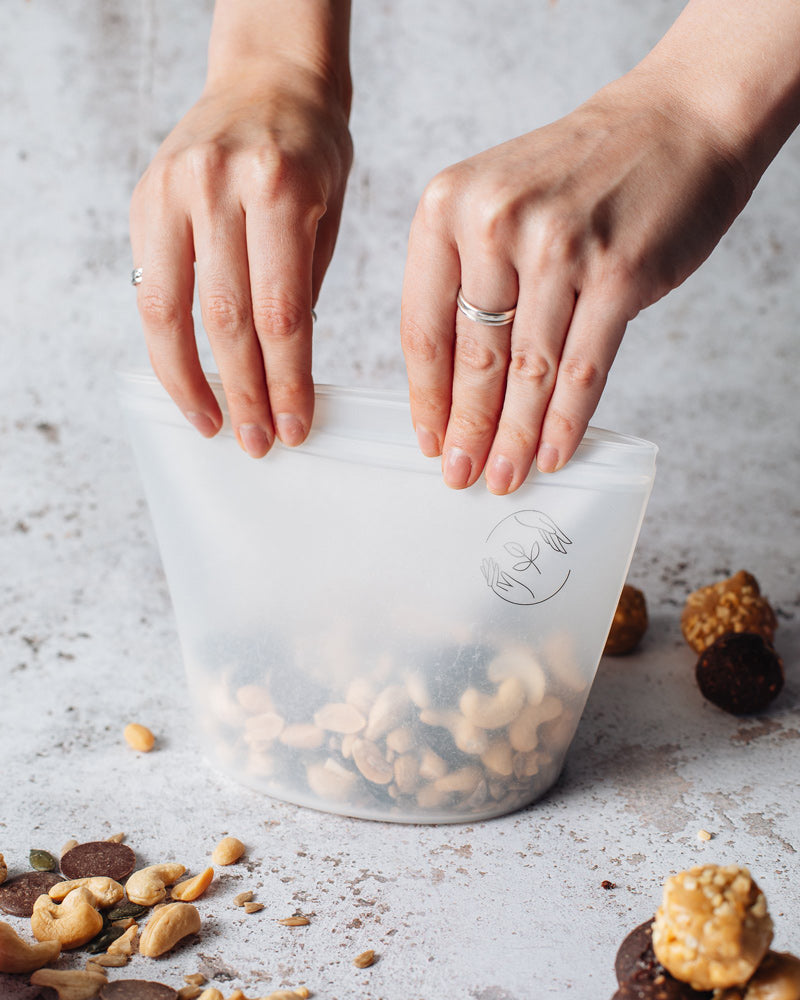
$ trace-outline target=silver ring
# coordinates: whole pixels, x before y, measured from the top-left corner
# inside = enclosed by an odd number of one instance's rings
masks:
[[[469,319],[476,323],[488,326],[504,326],[512,321],[516,312],[516,306],[504,311],[494,312],[480,309],[472,305],[464,298],[460,287],[457,297],[457,308]]]
[[[314,308],[312,308],[311,311],[312,322],[316,323],[317,321],[317,314]]]
[[[143,271],[142,267],[134,268],[131,274],[131,283],[133,286],[137,286],[142,283]]]

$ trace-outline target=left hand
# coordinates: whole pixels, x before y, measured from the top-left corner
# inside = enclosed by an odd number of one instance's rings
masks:
[[[676,83],[653,72],[633,71],[561,120],[443,170],[427,187],[412,223],[404,285],[401,331],[409,378],[412,416],[423,454],[442,456],[444,482],[457,489],[472,485],[484,469],[490,491],[510,494],[524,482],[534,460],[543,473],[560,469],[574,453],[597,405],[628,321],[684,280],[709,255],[751,193],[745,174],[710,121],[688,106]],[[456,309],[459,286],[468,302],[483,310],[518,309],[512,323],[498,328],[478,324]]]

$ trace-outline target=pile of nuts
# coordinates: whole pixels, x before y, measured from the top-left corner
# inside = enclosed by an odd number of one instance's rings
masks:
[[[108,969],[127,966],[135,952],[149,959],[163,955],[202,929],[202,919],[193,903],[205,893],[214,878],[214,868],[209,866],[193,877],[182,879],[187,871],[182,864],[166,862],[135,869],[135,854],[118,836],[107,841],[65,844],[58,861],[48,852],[34,849],[29,856],[32,869],[7,880],[7,865],[0,854],[0,909],[18,917],[29,917],[33,944],[20,935],[10,923],[0,921],[0,974],[26,975],[32,987],[50,987],[61,1000],[196,1000],[225,1000],[224,996],[199,973],[188,974],[179,989],[143,979],[108,979]],[[236,837],[226,837],[215,847],[211,859],[218,867],[234,864],[244,854],[244,845]],[[84,969],[49,969],[64,951],[84,950],[89,954]],[[280,989],[259,1000],[305,1000],[312,995],[306,986],[291,990]],[[252,902],[252,892],[237,895],[233,903],[251,914],[263,910],[263,904]],[[353,959],[356,968],[366,968],[375,961],[375,952],[367,951]],[[278,921],[291,927],[310,923],[308,917],[297,915]],[[241,990],[235,990],[227,1000],[249,1000]]]
[[[696,680],[704,697],[727,712],[740,715],[763,711],[781,692],[784,681],[783,663],[772,645],[778,621],[768,601],[761,595],[758,583],[753,575],[743,570],[729,578],[702,588],[689,595],[681,615],[681,629],[686,640],[699,657],[696,668]]]
[[[769,951],[773,936],[773,923],[768,912],[765,897],[745,867],[708,864],[679,873],[665,882],[662,903],[654,918],[634,930],[621,945],[616,964],[619,988],[613,1000],[661,996],[689,1000],[713,996],[713,1000],[800,1000],[800,960],[793,955]]]
[[[559,649],[554,642],[546,664],[526,645],[509,644],[496,651],[479,650],[438,671],[400,673],[379,665],[370,676],[361,675],[341,686],[316,684],[308,675],[277,670],[241,675],[232,669],[208,681],[208,688],[195,695],[222,764],[280,798],[315,807],[392,819],[467,819],[510,811],[542,794],[556,779],[589,688],[565,641]]]

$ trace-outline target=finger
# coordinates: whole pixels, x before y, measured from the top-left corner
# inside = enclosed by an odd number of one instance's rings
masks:
[[[462,488],[472,485],[481,474],[496,432],[504,398],[511,341],[511,323],[500,326],[486,325],[469,318],[459,309],[456,315],[456,337],[453,364],[452,402],[443,451],[443,477],[449,487]],[[462,249],[462,293],[467,302],[481,310],[501,312],[517,304],[518,284],[516,271],[509,262],[486,258],[480,250]]]
[[[137,302],[149,355],[154,372],[187,419],[206,437],[214,436],[222,424],[222,416],[217,402],[203,374],[198,355],[192,316],[194,273],[194,255],[191,225],[187,216],[172,207],[168,198],[151,198],[139,187],[131,203],[131,241],[135,266],[142,268],[142,281],[137,287]]]
[[[244,214],[242,207],[231,202],[216,202],[213,196],[197,200],[201,207],[194,219],[199,297],[204,324],[217,365],[228,405],[231,423],[241,447],[254,458],[263,457],[270,449],[274,436],[261,351],[253,323]]]
[[[456,294],[460,280],[460,259],[448,230],[448,222],[436,200],[432,204],[421,201],[410,232],[401,303],[401,342],[407,369],[412,420],[421,451],[428,457],[440,456],[450,413],[453,372],[453,351],[455,335]]]
[[[618,301],[613,301],[587,287],[579,294],[558,368],[555,387],[544,417],[536,459],[539,471],[552,472],[562,468],[573,455],[585,432],[599,401],[627,324],[627,314]]]
[[[511,354],[502,413],[486,466],[487,487],[496,494],[512,493],[525,480],[535,456],[544,415],[555,385],[559,361],[575,304],[575,295],[572,285],[556,277],[536,282],[532,279],[523,280],[511,336]]]
[[[275,429],[282,442],[292,446],[302,443],[310,429],[314,404],[314,394],[311,373],[312,345],[312,277],[317,229],[321,211],[314,208],[304,210],[296,203],[271,206],[262,203],[250,207],[247,214],[247,243],[250,262],[250,279],[255,330],[262,350],[270,403]]]

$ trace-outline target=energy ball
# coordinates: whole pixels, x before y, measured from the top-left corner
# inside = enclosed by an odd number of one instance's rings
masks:
[[[725,989],[746,983],[758,968],[769,948],[773,935],[773,924],[768,912],[765,897],[745,867],[711,865],[693,867],[667,880],[664,887],[662,904],[656,913],[652,935],[655,957],[675,978],[687,982],[695,990]]]
[[[648,627],[648,615],[645,597],[642,591],[626,583],[623,588],[604,649],[605,655],[622,655],[632,652],[640,642]]]
[[[784,683],[784,670],[782,660],[771,646],[760,635],[753,633],[728,633],[713,642],[700,656],[696,666],[696,677],[699,688],[704,697],[718,707],[734,715],[744,715],[762,711],[779,695]]]
[[[719,637],[728,632],[754,632],[760,634],[771,644],[778,624],[773,609],[760,592],[759,584],[752,574],[742,570],[730,578],[699,589],[688,596],[681,617],[681,626],[684,637],[694,651],[700,653]]]
[[[714,995],[714,1000],[800,1000],[800,959],[788,953],[779,953],[770,951],[764,959],[755,974],[745,985],[722,991]]]

